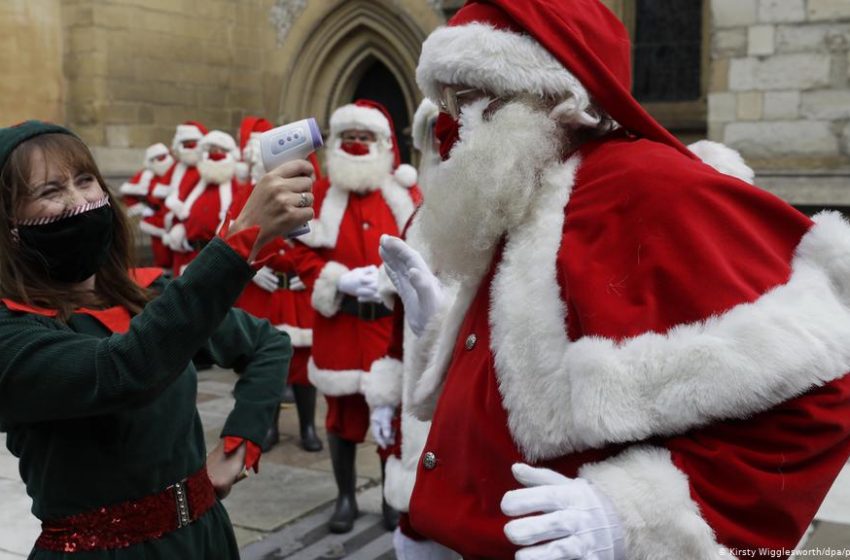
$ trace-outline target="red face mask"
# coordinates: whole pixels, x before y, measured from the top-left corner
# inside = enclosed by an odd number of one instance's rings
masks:
[[[442,161],[446,161],[449,157],[452,148],[459,138],[460,122],[457,120],[452,119],[450,115],[440,112],[436,121],[434,131],[436,138],[440,141],[439,150]]]
[[[219,161],[223,160],[227,157],[226,153],[219,152],[217,153],[210,153],[208,159],[214,161]]]
[[[346,153],[355,156],[362,156],[370,154],[370,149],[369,144],[353,141],[348,141],[346,142],[342,142],[340,148]]]
[[[197,145],[197,141],[191,140],[193,141],[183,141],[182,144],[183,148],[188,149],[195,149]]]

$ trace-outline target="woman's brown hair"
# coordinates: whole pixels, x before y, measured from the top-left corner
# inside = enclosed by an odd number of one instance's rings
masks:
[[[39,135],[22,143],[12,152],[0,173],[0,296],[30,305],[57,310],[62,321],[67,320],[76,308],[85,307],[123,306],[133,314],[137,314],[151,297],[147,290],[140,287],[129,275],[130,268],[134,266],[134,240],[126,215],[109,191],[89,149],[81,140],[69,134],[54,133]],[[89,173],[94,176],[108,197],[113,214],[113,238],[107,259],[96,273],[95,293],[69,290],[68,286],[52,281],[20,255],[20,247],[12,233],[17,213],[28,195],[32,156],[39,149],[46,159],[55,162],[73,174]]]

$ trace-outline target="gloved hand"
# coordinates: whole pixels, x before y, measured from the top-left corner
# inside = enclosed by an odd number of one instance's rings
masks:
[[[376,301],[369,298],[377,298],[377,279],[378,271],[376,266],[371,265],[366,267],[355,268],[345,273],[339,278],[337,286],[340,292],[357,297],[361,301]]]
[[[420,336],[429,321],[442,305],[445,297],[442,285],[420,254],[399,238],[383,234],[380,244],[380,255],[384,261],[387,274],[395,286],[403,303],[406,320],[415,334]]]
[[[608,499],[583,478],[570,479],[552,470],[532,467],[526,464],[518,463],[512,466],[513,476],[527,488],[505,492],[501,504],[502,513],[514,517],[543,512],[541,514],[510,521],[504,527],[505,534],[512,543],[525,547],[516,552],[516,560],[624,560],[622,526]],[[543,542],[547,544],[531,546]]]
[[[171,228],[163,237],[163,242],[169,246],[173,251],[182,252],[189,252],[192,250],[186,239],[186,232],[185,227],[182,223],[178,223]]]
[[[401,532],[400,528],[396,528],[392,538],[397,560],[454,560],[460,556],[442,545],[434,541],[430,540],[417,541],[408,537]]]
[[[277,290],[279,284],[278,277],[271,268],[264,266],[258,270],[252,280],[254,283],[262,289],[268,292],[273,292]]]
[[[298,276],[295,276],[290,279],[289,284],[289,289],[293,291],[302,291],[306,290],[306,286],[303,282]]]
[[[376,442],[381,448],[385,448],[394,443],[394,433],[392,425],[392,420],[395,413],[395,407],[391,405],[381,405],[372,410],[370,416],[372,434]]]

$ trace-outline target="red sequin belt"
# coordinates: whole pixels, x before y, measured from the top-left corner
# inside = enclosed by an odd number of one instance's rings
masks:
[[[215,504],[216,496],[205,466],[183,481],[170,486],[161,492],[136,500],[99,508],[95,510],[66,517],[42,522],[42,530],[35,547],[52,551],[67,553],[116,549],[159,538],[163,535],[185,526],[198,519]]]

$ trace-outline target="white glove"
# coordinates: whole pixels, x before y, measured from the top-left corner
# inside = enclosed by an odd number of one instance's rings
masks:
[[[376,442],[381,448],[385,448],[394,443],[394,434],[392,426],[392,422],[395,412],[395,407],[391,405],[382,405],[374,408],[371,412],[370,417],[372,434]]]
[[[277,290],[279,285],[278,277],[271,268],[264,266],[258,270],[252,280],[254,283],[262,289],[268,292],[273,292]]]
[[[421,335],[429,321],[440,308],[445,298],[444,291],[439,279],[434,275],[420,254],[399,238],[383,234],[380,244],[380,255],[384,261],[387,274],[395,286],[403,303],[406,320],[415,334]]]
[[[339,278],[337,286],[340,292],[357,297],[359,301],[381,301],[378,297],[378,271],[376,266],[372,265],[365,267],[355,268],[345,273]]]
[[[503,528],[508,540],[514,544],[525,547],[516,552],[515,560],[624,560],[622,527],[617,515],[607,498],[583,478],[571,479],[549,469],[537,468],[521,463],[512,465],[512,472],[517,481],[528,487],[506,492],[501,503],[502,513],[512,517],[541,513],[508,522]],[[547,544],[531,546],[543,542]]]
[[[290,279],[289,284],[289,289],[293,291],[302,291],[306,290],[306,286],[303,282],[298,276],[295,276]]]
[[[459,558],[459,555],[442,545],[434,541],[429,540],[419,541],[412,539],[403,534],[399,528],[396,528],[392,538],[397,560],[453,560]]]
[[[167,244],[173,251],[182,252],[189,252],[192,250],[191,246],[187,243],[185,226],[182,224],[175,224],[163,237],[163,242]]]

